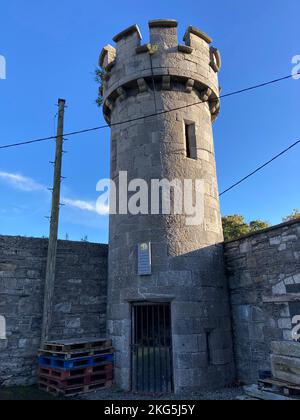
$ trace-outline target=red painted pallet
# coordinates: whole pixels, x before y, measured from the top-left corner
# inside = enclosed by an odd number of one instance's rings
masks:
[[[111,374],[113,373],[113,364],[109,363],[101,366],[94,366],[83,369],[79,369],[69,370],[66,371],[57,369],[46,368],[40,367],[39,372],[39,376],[46,376],[55,379],[63,380],[67,379],[102,373]]]
[[[51,394],[55,396],[59,396],[72,397],[82,394],[87,394],[85,393],[93,392],[100,389],[106,389],[111,387],[112,385],[112,381],[108,381],[104,382],[105,381],[97,383],[83,386],[81,386],[73,387],[65,390],[59,389],[52,385],[48,385],[43,383],[39,383],[39,386],[40,390],[44,391]]]
[[[78,386],[82,386],[91,385],[96,383],[103,382],[112,381],[113,377],[112,371],[109,373],[104,373],[88,375],[80,377],[64,379],[65,380],[56,379],[52,377],[44,376],[43,375],[39,377],[39,382],[49,386],[53,386],[58,389],[62,389],[64,390]]]

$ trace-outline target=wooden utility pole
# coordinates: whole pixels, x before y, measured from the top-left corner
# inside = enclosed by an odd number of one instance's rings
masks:
[[[64,120],[65,100],[59,98],[58,103],[59,110],[58,113],[58,122],[56,144],[56,151],[54,169],[54,177],[52,197],[52,206],[50,224],[50,228],[48,249],[46,273],[44,301],[43,321],[42,332],[42,343],[49,339],[49,334],[51,326],[52,313],[53,309],[53,302],[55,282],[57,245],[59,220],[60,201],[61,181],[62,164],[63,144]]]

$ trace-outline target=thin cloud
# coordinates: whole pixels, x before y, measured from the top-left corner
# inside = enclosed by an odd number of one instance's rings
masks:
[[[45,191],[46,187],[41,184],[38,183],[32,179],[28,177],[23,176],[19,174],[4,172],[0,171],[0,180],[8,184],[14,188],[18,190],[26,192]]]
[[[87,211],[95,213],[99,215],[107,215],[109,212],[109,207],[107,206],[102,206],[100,209],[99,206],[95,202],[91,202],[87,201],[73,199],[63,198],[62,203],[68,206],[85,211]]]
[[[4,172],[0,171],[0,182],[2,179],[3,182],[17,190],[27,192],[45,191],[49,192],[47,188],[43,185],[28,177],[19,174],[13,173]],[[62,204],[80,210],[94,213],[101,216],[109,214],[109,206],[100,206],[96,202],[77,199],[71,199],[67,197],[63,197],[61,200]]]

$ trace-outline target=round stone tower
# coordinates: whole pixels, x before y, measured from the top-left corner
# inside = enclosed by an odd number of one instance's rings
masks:
[[[150,44],[142,44],[139,26],[130,27],[114,37],[115,47],[107,45],[100,54],[100,65],[104,71],[104,116],[111,128],[111,178],[117,185],[117,213],[110,216],[108,310],[108,333],[116,350],[116,381],[123,389],[147,391],[177,391],[224,386],[233,380],[233,360],[229,300],[223,260],[223,241],[213,140],[212,125],[220,110],[218,74],[221,63],[219,51],[211,46],[212,39],[199,29],[190,26],[186,31],[183,44],[178,43],[177,22],[173,20],[150,20]],[[183,204],[183,212],[175,211],[175,197],[178,185],[187,186],[183,196],[190,190],[195,198],[202,197],[199,214],[194,219]],[[129,212],[127,205],[143,181],[150,190],[136,201],[149,198],[148,212]],[[158,207],[153,198],[153,180],[170,181],[171,212],[166,211],[168,188],[162,188]],[[129,184],[128,201],[126,197],[126,176]]]

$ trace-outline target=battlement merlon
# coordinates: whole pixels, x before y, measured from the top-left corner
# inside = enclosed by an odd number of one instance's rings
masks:
[[[133,25],[116,35],[113,39],[116,43],[116,48],[110,45],[104,47],[100,55],[99,64],[105,71],[105,79],[103,88],[104,100],[103,110],[106,120],[110,122],[110,115],[116,100],[124,98],[128,90],[132,92],[140,93],[138,81],[143,79],[151,92],[153,85],[151,81],[153,77],[158,81],[156,85],[159,90],[163,79],[167,77],[171,90],[175,83],[182,82],[190,91],[195,90],[202,93],[209,89],[211,93],[210,97],[213,120],[215,119],[219,111],[218,99],[220,91],[218,80],[218,75],[221,65],[221,57],[219,51],[211,45],[212,39],[200,29],[190,26],[187,30],[184,37],[184,44],[179,44],[177,35],[178,21],[171,19],[159,19],[149,21],[150,43],[142,45],[142,36],[138,25]]]
[[[151,45],[155,45],[159,48],[167,49],[174,48],[178,47],[178,36],[177,32],[178,22],[175,20],[169,19],[161,20],[152,20],[149,22],[150,36],[150,41]]]
[[[109,45],[108,45],[103,48],[99,58],[99,66],[102,68],[107,69],[108,66],[115,61],[116,57],[116,50],[113,46]]]
[[[208,45],[212,44],[213,40],[211,37],[204,32],[197,28],[193,26],[189,26],[184,36],[185,45],[196,48],[199,46],[204,46],[205,48],[205,44],[209,44]]]

